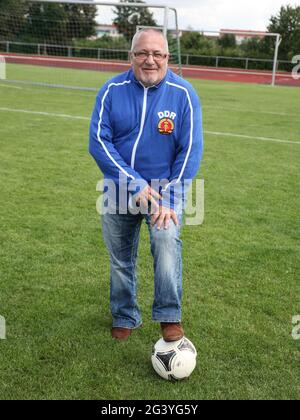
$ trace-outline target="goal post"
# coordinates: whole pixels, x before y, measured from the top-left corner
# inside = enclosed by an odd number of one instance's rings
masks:
[[[176,30],[170,30],[165,27],[145,26],[136,26],[136,32],[146,29],[153,29],[160,30],[166,37],[168,41],[169,51],[170,55],[169,62],[169,67],[180,76],[182,77],[182,64],[181,57],[180,40],[179,35]]]
[[[262,80],[275,87],[278,68],[278,54],[281,41],[281,35],[277,33],[272,33],[260,31],[251,31],[223,29],[218,31],[204,30],[190,30],[182,31],[181,38],[181,44],[185,51],[183,55],[183,60],[186,56],[186,65],[198,66],[200,70],[208,67],[217,74],[223,72],[240,74],[242,79],[247,81],[247,75],[250,77],[255,72],[255,76],[261,76]]]
[[[248,31],[250,32],[244,31],[232,31],[231,33],[236,36],[246,36],[254,38],[257,37],[262,37],[271,38],[275,39],[275,43],[273,60],[272,77],[271,85],[274,87],[276,83],[276,76],[278,65],[278,59],[279,47],[281,43],[282,39],[281,35],[278,33],[263,32]]]
[[[276,76],[278,65],[278,58],[279,48],[282,41],[282,36],[279,34],[270,34],[270,36],[276,36],[276,40],[274,56],[273,68],[272,79],[272,86],[274,87],[276,83]]]
[[[6,62],[5,57],[4,57],[0,55],[0,81],[2,80],[6,80]]]
[[[163,5],[149,3],[121,2],[109,2],[78,0],[24,0],[12,3],[14,8],[0,10],[0,55],[6,58],[6,72],[8,81],[79,89],[98,90],[103,78],[98,72],[106,72],[108,78],[114,73],[123,72],[130,68],[129,52],[132,38],[136,31],[136,19],[143,26],[143,20],[151,21],[165,33],[172,42],[170,42],[172,69],[182,76],[181,67],[180,44],[177,12],[176,9]],[[116,18],[120,16],[124,20],[120,23]],[[125,9],[125,22],[122,13]]]

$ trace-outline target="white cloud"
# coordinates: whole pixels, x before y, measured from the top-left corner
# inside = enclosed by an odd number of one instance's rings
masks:
[[[266,30],[272,15],[276,15],[279,11],[281,6],[290,4],[295,5],[300,5],[300,0],[205,0],[147,0],[146,3],[159,4],[166,5],[170,7],[174,7],[178,10],[179,25],[182,30],[191,25],[194,29],[218,30],[223,28],[232,29]],[[110,13],[105,13],[100,20],[109,20]]]
[[[160,2],[176,7],[178,12],[180,27],[185,28],[190,25],[195,29],[201,29],[218,30],[222,28],[235,29],[266,30],[272,15],[276,15],[279,11],[281,6],[293,3],[294,4],[300,5],[300,1],[293,2],[293,0],[227,0],[202,0],[198,1],[190,0],[165,0]]]

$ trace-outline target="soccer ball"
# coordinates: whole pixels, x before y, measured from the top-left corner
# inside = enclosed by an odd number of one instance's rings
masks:
[[[173,342],[167,342],[162,338],[158,340],[153,349],[151,360],[154,369],[158,375],[167,380],[177,380],[189,377],[193,371],[196,365],[197,352],[195,347],[192,342],[185,337],[181,338],[183,339]]]

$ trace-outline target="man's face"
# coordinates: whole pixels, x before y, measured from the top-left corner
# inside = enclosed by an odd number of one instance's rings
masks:
[[[160,83],[167,73],[169,55],[166,50],[166,43],[163,37],[159,33],[151,32],[145,32],[140,35],[131,54],[131,62],[136,79],[141,82],[146,87],[154,86]]]

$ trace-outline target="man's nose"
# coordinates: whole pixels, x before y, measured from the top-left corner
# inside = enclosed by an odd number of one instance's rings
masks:
[[[153,65],[151,64],[155,64],[155,62],[152,54],[149,54],[146,61],[147,63]]]

